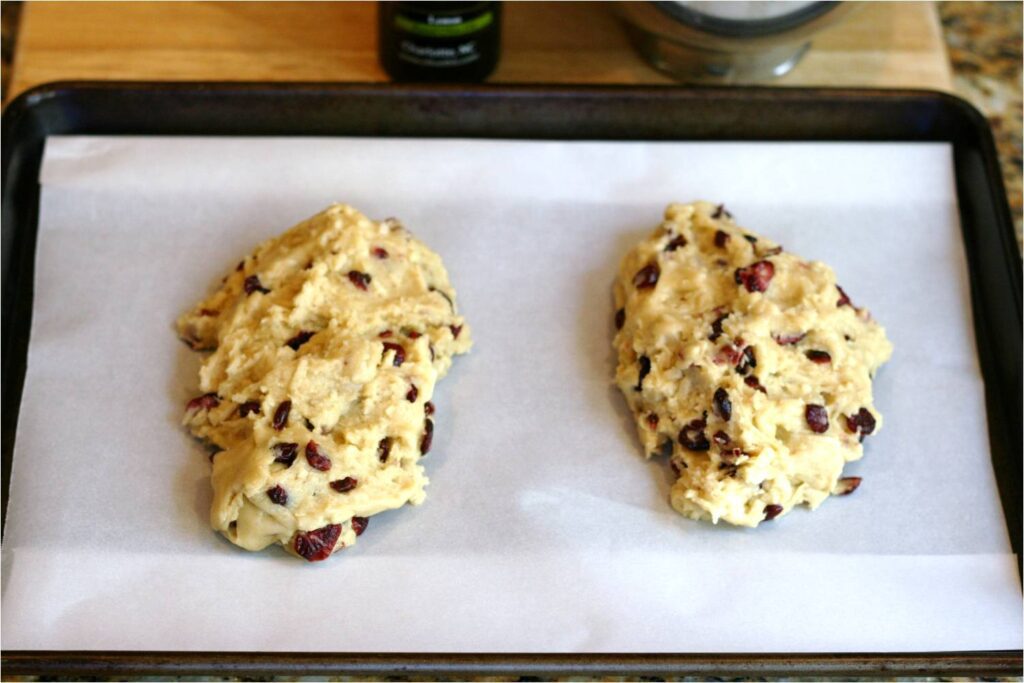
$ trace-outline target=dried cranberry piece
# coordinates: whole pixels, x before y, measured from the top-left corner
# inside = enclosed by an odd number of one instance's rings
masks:
[[[390,330],[385,330],[378,334],[379,338],[387,338],[392,336],[393,332]]]
[[[715,364],[721,364],[725,363],[734,366],[739,363],[743,355],[743,351],[732,344],[726,344],[719,349],[714,358]]]
[[[415,402],[418,396],[418,390],[415,385],[411,385],[406,395],[406,399],[410,402]]]
[[[355,478],[350,476],[342,479],[336,480],[329,483],[330,487],[337,492],[344,493],[351,491],[358,485],[358,480]]]
[[[639,365],[638,378],[638,382],[634,390],[637,391],[642,391],[642,383],[644,379],[649,373],[651,369],[651,364],[650,359],[646,356],[640,356],[638,360]]]
[[[876,424],[875,418],[871,412],[864,408],[861,408],[858,412],[858,416],[861,434],[865,436],[870,434],[874,431]]]
[[[666,252],[670,252],[674,251],[679,248],[686,246],[687,241],[683,235],[677,235],[665,246],[664,251]]]
[[[208,393],[191,399],[187,404],[185,408],[189,411],[204,410],[209,410],[218,406],[220,402],[220,400],[216,393]]]
[[[724,431],[718,430],[712,437],[716,444],[720,446],[726,446],[731,442],[731,438]]]
[[[793,345],[801,341],[806,337],[806,333],[802,333],[800,334],[785,334],[773,335],[773,339],[780,345]]]
[[[424,408],[425,414],[429,416],[435,413],[435,407],[433,403],[429,401],[425,403]]]
[[[379,460],[382,464],[386,462],[392,449],[393,441],[391,437],[383,437],[378,444],[377,455]]]
[[[760,382],[756,375],[751,375],[744,378],[744,383],[748,386],[763,393],[768,394],[765,388]]]
[[[301,331],[286,342],[286,345],[296,351],[313,336],[314,336],[315,332],[309,331]]]
[[[744,375],[757,365],[756,357],[754,353],[753,347],[748,346],[743,350],[741,358],[735,368],[737,373]]]
[[[277,485],[267,491],[268,496],[273,503],[284,506],[287,505],[288,499],[287,491],[279,485]]]
[[[655,413],[651,413],[646,416],[646,422],[648,426],[652,430],[656,430],[660,420],[659,416]]]
[[[367,291],[369,285],[372,280],[371,276],[367,273],[354,270],[348,272],[347,277],[359,290]]]
[[[286,467],[291,467],[297,456],[298,450],[298,443],[277,443],[272,446],[271,450],[274,456],[274,462],[283,463]]]
[[[405,359],[405,350],[402,345],[391,342],[383,342],[383,354],[386,354],[389,350],[394,352],[393,366],[401,366]]]
[[[723,333],[722,325],[725,319],[729,317],[729,313],[723,313],[716,318],[712,323],[711,328],[711,333],[708,337],[709,340],[713,342],[717,340]]]
[[[722,420],[727,422],[730,420],[732,412],[732,405],[727,392],[724,388],[720,387],[715,392],[713,398],[713,404],[715,412]]]
[[[647,289],[655,287],[660,276],[660,267],[655,263],[650,263],[639,270],[633,278],[633,285],[639,289]]]
[[[736,464],[739,459],[746,454],[738,447],[733,447],[731,448],[723,448],[720,453],[720,457],[722,461],[721,470],[723,466],[731,468],[729,474],[731,476],[735,476],[738,470]]]
[[[364,531],[368,525],[368,517],[353,516],[351,520],[351,525],[356,536],[360,536]]]
[[[858,488],[862,481],[862,477],[843,477],[838,480],[837,485],[834,491],[834,495],[848,495]]]
[[[462,329],[462,325],[451,325],[449,326],[451,333],[452,331],[453,338],[457,339]]]
[[[876,419],[870,411],[862,407],[856,414],[846,417],[847,428],[854,434],[859,433],[862,437],[872,434],[876,426]]]
[[[689,423],[680,431],[678,439],[681,445],[690,450],[695,451],[706,451],[710,449],[710,444],[704,433],[706,422],[704,419],[698,418]]]
[[[414,340],[422,336],[420,332],[415,330],[403,328],[403,334],[408,338]]]
[[[285,400],[278,405],[273,416],[272,426],[274,430],[281,431],[287,423],[292,404],[291,400]]]
[[[621,308],[616,311],[615,318],[615,326],[617,330],[621,330],[625,322],[625,313],[624,308]]]
[[[331,469],[331,459],[321,452],[318,444],[314,441],[310,440],[305,447],[305,456],[310,466],[320,471],[327,471]]]
[[[373,247],[371,252],[376,258],[381,259],[385,259],[389,256],[388,251],[381,247]]]
[[[836,288],[840,295],[840,297],[836,305],[837,307],[841,307],[845,305],[853,306],[852,301],[845,292],[839,285],[836,285]]]
[[[312,531],[304,532],[297,532],[294,538],[293,547],[296,553],[311,562],[323,560],[330,556],[341,534],[341,524],[332,524]]]
[[[261,405],[259,401],[254,400],[252,401],[247,401],[239,405],[238,411],[241,418],[247,417],[251,413],[259,414],[261,411]]]
[[[425,455],[429,452],[432,442],[434,426],[432,420],[428,419],[425,420],[424,433],[420,445],[421,454]]]
[[[205,317],[213,317],[218,315],[219,311],[212,309],[204,308],[199,309],[199,315]]]
[[[770,504],[765,507],[764,512],[764,521],[770,521],[776,518],[783,512],[784,508],[780,505],[774,504]]]
[[[808,350],[804,354],[808,359],[817,364],[827,364],[831,363],[831,357],[829,353],[819,350]]]
[[[718,230],[715,234],[714,241],[715,246],[719,248],[725,248],[727,243],[730,239],[730,235],[722,230]]]
[[[724,204],[720,204],[716,206],[715,211],[711,214],[711,218],[715,219],[719,219],[724,216],[732,219],[732,214],[726,210]]]
[[[243,285],[244,290],[247,295],[251,295],[255,292],[266,294],[270,292],[270,290],[262,285],[257,275],[252,275],[245,278]]]
[[[819,434],[827,431],[829,426],[829,422],[827,410],[824,406],[816,404],[807,404],[805,408],[805,419],[811,431]]]
[[[768,261],[758,261],[744,268],[737,269],[735,273],[735,282],[744,286],[748,292],[763,292],[767,290],[770,282],[774,275],[774,265]]]

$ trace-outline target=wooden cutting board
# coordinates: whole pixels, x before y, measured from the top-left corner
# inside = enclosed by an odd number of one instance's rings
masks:
[[[24,5],[9,97],[43,82],[71,79],[168,80],[339,81],[379,82],[388,80],[376,59],[376,3],[368,2],[33,2]],[[952,91],[951,71],[933,3],[863,3],[839,23],[818,35],[810,52],[791,74],[765,84],[932,88]],[[491,82],[667,84],[673,82],[643,62],[631,47],[608,2],[505,2],[502,58]]]

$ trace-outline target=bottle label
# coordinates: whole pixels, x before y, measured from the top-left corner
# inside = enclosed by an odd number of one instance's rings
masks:
[[[397,12],[394,17],[394,25],[401,37],[398,43],[397,57],[406,63],[428,67],[457,67],[471,64],[482,59],[482,47],[479,42],[481,37],[494,30],[497,18],[493,9],[477,7],[463,12]]]
[[[408,40],[403,40],[400,44],[399,58],[410,63],[427,66],[459,66],[471,63],[481,58],[475,39],[453,46],[432,46],[420,45]]]
[[[395,24],[397,28],[418,36],[440,38],[459,37],[482,30],[491,24],[494,20],[493,12],[487,11],[478,16],[464,21],[461,16],[443,16],[427,15],[426,22],[413,19],[405,15],[399,14],[395,15]]]

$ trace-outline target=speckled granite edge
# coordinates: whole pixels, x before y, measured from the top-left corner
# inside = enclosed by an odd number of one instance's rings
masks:
[[[1022,27],[1024,7],[1020,2],[938,2],[938,9],[954,74],[954,86],[958,95],[974,104],[989,120],[997,146],[1007,194],[1014,220],[1018,246],[1022,244],[1022,115],[1024,108],[1022,96]]]

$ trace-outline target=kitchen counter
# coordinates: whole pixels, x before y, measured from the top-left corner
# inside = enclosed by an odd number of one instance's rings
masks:
[[[388,78],[377,62],[375,2],[291,2],[229,3],[210,2],[118,3],[4,2],[4,101],[40,83],[64,79],[335,81],[382,82]],[[863,3],[840,22],[815,36],[813,47],[792,72],[766,84],[784,86],[843,86],[928,88],[954,92],[975,104],[992,122],[1017,231],[1021,241],[1021,2],[939,2],[901,2],[897,3]],[[669,78],[650,67],[634,52],[605,2],[505,3],[502,58],[491,82],[604,83],[672,84]]]
[[[376,5],[371,2],[279,2],[69,3],[35,2],[23,5],[10,96],[42,82],[64,79],[335,81],[380,82],[388,79],[377,60]],[[671,84],[672,80],[646,64],[631,47],[608,2],[511,2],[504,4],[502,56],[491,82]],[[865,3],[817,36],[813,48],[793,71],[774,83],[781,85],[952,88],[952,79],[938,18],[931,3]]]
[[[1022,110],[1022,22],[1024,18],[1024,6],[1018,2],[942,2],[938,6],[953,73],[954,92],[968,100],[982,111],[990,121],[998,149],[1009,202],[1014,218],[1019,248],[1022,236]]]

